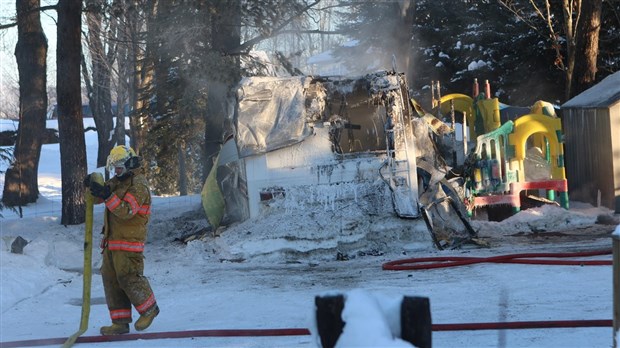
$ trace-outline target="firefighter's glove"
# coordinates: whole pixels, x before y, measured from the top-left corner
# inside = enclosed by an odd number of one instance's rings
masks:
[[[108,199],[111,195],[111,190],[109,186],[107,185],[101,185],[101,184],[94,181],[92,181],[91,183],[90,181],[90,186],[91,194],[95,197],[96,197],[100,198],[104,200]]]
[[[85,187],[90,187],[91,178],[91,174],[90,174],[86,175],[86,176],[83,181]]]

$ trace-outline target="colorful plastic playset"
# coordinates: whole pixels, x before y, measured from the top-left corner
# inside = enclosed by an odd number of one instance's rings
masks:
[[[475,149],[467,155],[470,170],[466,172],[466,204],[470,213],[477,207],[502,204],[513,206],[513,212],[521,211],[521,196],[529,190],[546,191],[546,199],[554,202],[558,191],[560,206],[569,209],[568,188],[564,166],[562,122],[556,115],[553,106],[546,102],[538,101],[528,111],[513,118],[502,114],[509,106],[499,102],[498,98],[490,98],[490,84],[485,82],[485,91],[478,94],[478,84],[475,80],[473,88],[473,98],[463,94],[451,94],[438,98],[434,106],[439,107],[441,114],[446,115],[458,110],[463,116],[464,129],[469,124],[469,137],[476,140]]]

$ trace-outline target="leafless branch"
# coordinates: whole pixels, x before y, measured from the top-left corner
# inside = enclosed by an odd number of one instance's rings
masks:
[[[320,2],[320,0],[317,0],[312,3],[300,10],[300,11],[281,23],[280,25],[269,33],[263,33],[253,38],[246,41],[242,44],[235,50],[229,53],[233,54],[237,54],[248,51],[255,45],[260,42],[268,38],[276,36],[280,34],[283,29],[297,18],[312,8]]]
[[[51,6],[43,6],[31,9],[24,14],[37,11],[43,12],[49,10],[56,10],[58,6],[54,5],[49,5]],[[4,24],[0,24],[0,30],[11,28],[17,26],[17,21],[11,23]]]

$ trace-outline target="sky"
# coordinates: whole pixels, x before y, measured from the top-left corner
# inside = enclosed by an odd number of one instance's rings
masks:
[[[585,320],[612,320],[612,266],[571,266],[482,263],[465,266],[423,270],[387,271],[381,268],[386,262],[414,257],[458,256],[480,257],[530,252],[574,252],[607,249],[611,247],[610,232],[618,227],[596,224],[597,216],[613,214],[609,210],[571,201],[570,212],[552,205],[525,210],[501,222],[473,221],[474,229],[491,244],[490,248],[466,246],[460,249],[440,251],[434,248],[423,221],[398,219],[388,216],[365,216],[348,210],[344,213],[322,207],[310,215],[307,205],[297,210],[289,201],[286,210],[276,203],[255,219],[228,226],[219,237],[208,235],[184,243],[207,226],[198,195],[181,197],[154,197],[145,256],[145,274],[150,280],[161,312],[146,333],[223,329],[269,329],[308,328],[313,335],[265,337],[212,337],[148,340],[144,339],[107,343],[79,343],[76,347],[318,347],[314,316],[314,300],[316,296],[344,294],[347,300],[343,314],[347,324],[337,347],[404,347],[412,346],[398,339],[397,305],[404,295],[429,297],[433,324],[484,323],[528,321]],[[23,219],[6,209],[0,222],[0,343],[47,338],[67,338],[79,329],[82,302],[84,225],[60,226],[61,195],[58,144],[48,144],[43,146],[39,174],[41,197],[37,203],[25,207]],[[612,347],[612,327],[584,327],[507,330],[437,331],[432,333],[434,347]],[[110,323],[99,272],[102,257],[97,249],[102,223],[103,205],[95,206],[93,267],[90,316],[85,336],[98,336],[100,327]],[[95,171],[96,135],[91,131],[86,133],[88,172]],[[18,235],[27,240],[23,254],[10,253],[10,244]],[[341,223],[341,234],[331,235],[315,226]],[[405,224],[414,224],[414,234],[401,234]],[[349,231],[345,227],[353,223],[349,216],[364,228]],[[587,260],[611,260],[610,254]],[[92,119],[86,119],[85,126],[92,126]],[[336,260],[339,252],[348,257]],[[56,126],[50,119],[48,127]]]
[[[14,51],[17,40],[17,27],[13,27],[8,29],[0,31],[0,61],[3,67],[2,70],[3,74],[7,72],[17,73],[17,65],[15,61]],[[48,41],[48,72],[53,72],[51,81],[55,81],[55,73],[56,67],[55,63],[56,49],[56,10],[49,10],[41,13],[41,22],[43,29]],[[0,24],[6,24],[13,23],[15,19],[15,0],[0,0]],[[58,1],[45,0],[41,0],[41,6],[55,5]]]
[[[8,103],[17,105],[18,95],[18,72],[16,59],[14,53],[17,40],[17,27],[13,27],[4,30],[0,30],[0,104],[6,104]],[[47,69],[48,76],[47,81],[49,87],[56,84],[56,10],[48,10],[41,14],[41,23],[48,42]],[[9,24],[15,22],[16,6],[15,0],[0,0],[0,24]],[[55,5],[58,0],[41,0],[41,6]],[[5,108],[7,113],[14,111],[13,108]],[[7,115],[12,117],[17,118],[17,115]]]

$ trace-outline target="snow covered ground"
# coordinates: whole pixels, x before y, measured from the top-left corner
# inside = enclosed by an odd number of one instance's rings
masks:
[[[609,249],[614,225],[595,224],[599,215],[613,215],[609,210],[572,202],[570,211],[550,206],[526,210],[502,222],[473,221],[474,227],[491,245],[490,249],[469,246],[456,250],[436,251],[422,220],[400,220],[373,209],[372,214],[351,204],[335,210],[282,207],[276,204],[258,219],[230,226],[218,237],[210,236],[183,243],[188,236],[199,235],[207,225],[198,196],[155,197],[146,252],[145,274],[151,281],[161,312],[146,333],[189,330],[313,328],[314,297],[318,295],[339,293],[360,295],[360,290],[373,295],[392,299],[407,295],[429,297],[433,324],[496,322],[612,319],[612,266],[551,266],[484,263],[458,267],[410,271],[384,271],[381,266],[386,262],[405,258],[435,256],[487,256],[527,252],[569,252]],[[0,342],[6,342],[71,336],[79,328],[81,310],[84,225],[60,226],[60,178],[58,145],[43,145],[39,180],[42,197],[37,203],[24,208],[22,219],[6,209],[0,219]],[[433,347],[611,347],[613,343],[612,327],[584,327],[507,330],[433,331]],[[317,347],[317,337],[309,335],[274,337],[215,337],[126,341],[106,343],[80,343],[75,346],[99,347]],[[102,258],[95,246],[90,321],[85,336],[99,336],[99,327],[110,323],[98,269]],[[367,346],[396,346],[396,341],[375,342],[373,318],[369,317],[355,326],[354,337],[340,341],[342,347],[359,346],[360,342],[368,342]],[[87,132],[88,170],[95,171],[96,138],[94,132]],[[103,206],[95,206],[94,246],[99,244]],[[10,244],[17,235],[29,241],[22,254],[10,254]],[[610,255],[588,258],[610,260]],[[369,300],[359,297],[362,305]]]

